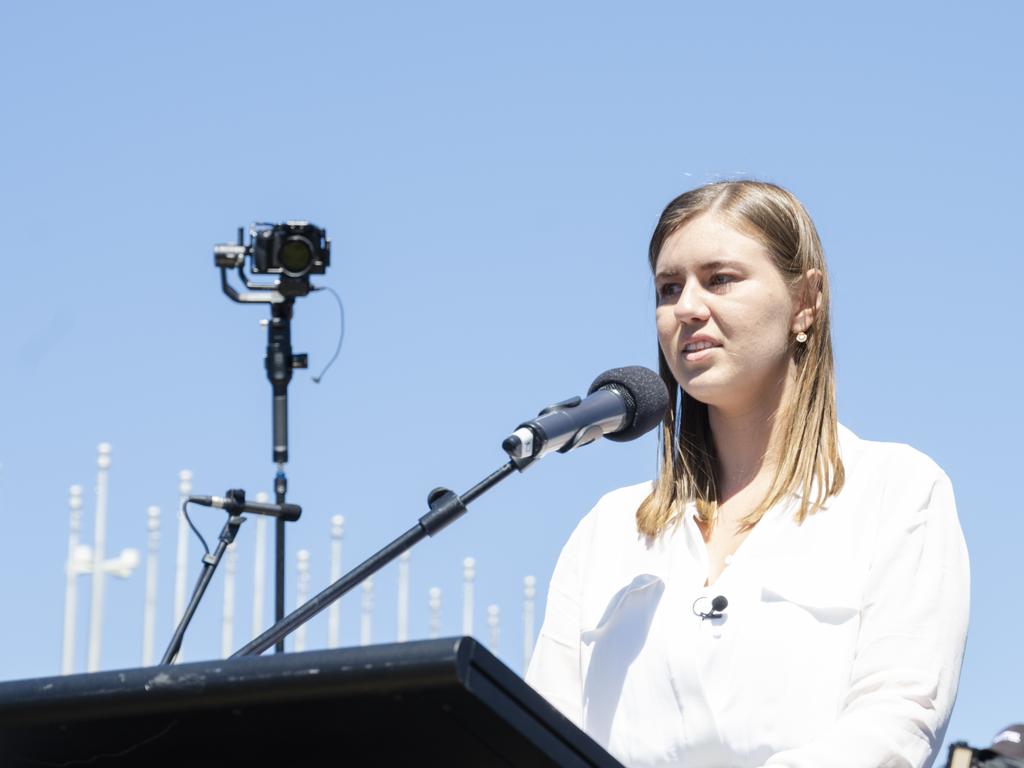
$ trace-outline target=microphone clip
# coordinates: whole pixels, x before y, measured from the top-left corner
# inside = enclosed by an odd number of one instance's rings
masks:
[[[722,619],[726,615],[722,612],[728,607],[728,599],[723,595],[718,595],[711,599],[711,611],[705,611],[698,610],[697,605],[703,600],[708,600],[706,596],[699,597],[693,602],[692,610],[695,615],[700,617],[702,621],[708,619]]]
[[[245,491],[242,489],[230,489],[226,491],[223,501],[222,508],[232,516],[240,515],[245,509]]]

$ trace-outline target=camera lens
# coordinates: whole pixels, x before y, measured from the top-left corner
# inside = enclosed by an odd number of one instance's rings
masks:
[[[287,240],[282,246],[279,253],[279,260],[286,273],[296,276],[300,276],[306,273],[312,264],[313,259],[312,248],[306,238],[294,237]]]

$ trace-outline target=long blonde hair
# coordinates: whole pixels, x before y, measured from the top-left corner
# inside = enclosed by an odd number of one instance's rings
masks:
[[[775,416],[778,427],[776,472],[769,490],[757,508],[742,520],[747,527],[755,524],[767,510],[794,492],[801,495],[796,517],[798,523],[821,509],[829,497],[840,491],[846,478],[838,447],[834,365],[830,331],[828,279],[821,244],[813,222],[801,203],[786,190],[768,183],[752,181],[730,181],[711,184],[686,192],[670,202],[660,217],[649,246],[649,263],[653,274],[665,239],[696,217],[709,212],[722,217],[738,229],[758,240],[770,253],[778,270],[794,289],[810,269],[821,271],[821,303],[804,343],[792,343],[797,372],[794,388]],[[637,526],[640,533],[654,538],[679,519],[685,504],[694,502],[701,522],[711,526],[717,517],[718,499],[717,487],[718,464],[706,405],[687,395],[678,384],[659,349],[659,372],[670,392],[670,405],[663,421],[660,469],[654,488],[637,510]]]

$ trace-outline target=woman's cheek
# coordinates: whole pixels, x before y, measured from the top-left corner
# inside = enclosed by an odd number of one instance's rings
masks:
[[[675,331],[675,323],[673,318],[660,311],[656,315],[656,326],[660,348],[667,359],[671,359],[671,350],[674,343]]]

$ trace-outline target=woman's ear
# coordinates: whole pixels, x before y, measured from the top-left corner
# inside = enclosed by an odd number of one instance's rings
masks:
[[[800,279],[797,288],[797,299],[792,325],[793,333],[807,332],[812,326],[816,315],[822,305],[823,298],[822,294],[823,274],[821,270],[812,268],[806,271]]]

